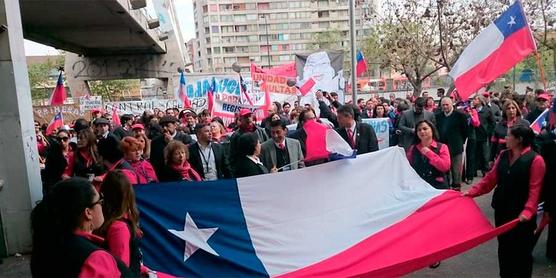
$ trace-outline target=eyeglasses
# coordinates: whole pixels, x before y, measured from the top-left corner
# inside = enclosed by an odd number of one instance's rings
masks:
[[[88,207],[91,208],[98,204],[102,206],[104,202],[104,197],[102,193],[99,193],[99,200],[93,203]]]
[[[57,139],[59,142],[63,142],[61,141],[67,142],[69,139],[69,137],[59,137]]]

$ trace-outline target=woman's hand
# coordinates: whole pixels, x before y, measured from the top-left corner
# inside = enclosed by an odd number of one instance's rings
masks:
[[[270,173],[277,173],[278,171],[279,170],[275,167],[277,166],[273,166],[270,170]]]
[[[425,155],[432,150],[428,147],[424,147],[420,149],[421,153],[424,155]]]
[[[519,215],[519,221],[521,222],[525,222],[530,220],[525,216],[522,214]]]

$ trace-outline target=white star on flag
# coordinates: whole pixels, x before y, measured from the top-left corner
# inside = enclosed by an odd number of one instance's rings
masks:
[[[183,231],[178,231],[171,229],[167,230],[174,235],[185,241],[184,262],[190,257],[199,249],[203,250],[207,252],[216,256],[220,255],[211,247],[209,245],[207,241],[219,228],[211,228],[199,229],[189,214],[190,213],[186,213],[185,222]]]
[[[509,27],[511,27],[516,24],[516,20],[515,22],[516,17],[514,16],[510,16],[510,20],[507,24],[511,26]]]

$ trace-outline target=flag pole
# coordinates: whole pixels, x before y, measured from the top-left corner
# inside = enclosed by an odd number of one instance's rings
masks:
[[[349,0],[350,32],[351,57],[351,79],[352,87],[351,85],[352,95],[352,103],[355,105],[357,102],[357,87],[356,64],[356,41],[355,18],[355,0]]]

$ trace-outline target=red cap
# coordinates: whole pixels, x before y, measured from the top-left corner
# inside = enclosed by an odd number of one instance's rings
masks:
[[[252,111],[248,109],[244,108],[245,109],[241,109],[239,113],[240,117],[247,116],[247,115],[251,115],[252,113]]]
[[[93,108],[91,111],[91,113],[95,113],[102,112],[102,109],[100,108]]]
[[[547,101],[551,99],[550,98],[548,94],[544,93],[539,95],[535,98],[538,99],[543,99]]]
[[[143,131],[144,127],[142,124],[141,124],[137,123],[137,124],[132,125],[132,129],[142,129]]]
[[[481,94],[485,97],[490,97],[490,92],[484,92]]]

